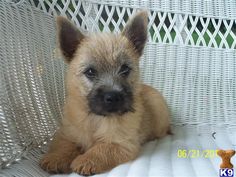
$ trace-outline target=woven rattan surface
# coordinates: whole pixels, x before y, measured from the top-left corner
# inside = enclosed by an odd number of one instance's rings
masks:
[[[203,126],[222,126],[234,133],[236,129],[236,25],[236,13],[233,9],[236,5],[233,1],[198,1],[194,0],[190,1],[133,1],[104,0],[100,3],[94,1],[60,0],[25,0],[11,1],[1,0],[0,5],[0,166],[4,167],[16,160],[27,156],[28,152],[36,152],[40,155],[40,147],[48,142],[55,131],[59,121],[63,117],[62,109],[65,98],[64,75],[66,66],[56,51],[56,42],[55,15],[65,15],[69,18],[86,33],[96,31],[111,32],[119,32],[124,26],[129,16],[136,12],[138,7],[146,8],[149,12],[149,39],[140,65],[142,81],[159,89],[165,96],[171,111],[172,125],[192,125],[197,128]]]
[[[23,5],[17,6],[4,3],[0,0],[0,44],[0,123],[0,164],[2,165],[16,158],[28,148],[40,144],[54,133],[58,120],[62,115],[62,109],[64,98],[64,88],[63,84],[64,74],[64,69],[63,60],[54,57],[55,41],[55,31],[54,18],[37,11],[32,10],[32,8]]]

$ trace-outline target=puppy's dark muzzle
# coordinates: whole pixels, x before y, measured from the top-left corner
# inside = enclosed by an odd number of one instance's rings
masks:
[[[88,96],[89,105],[91,112],[92,112],[98,115],[102,115],[106,116],[110,114],[116,114],[121,115],[127,112],[135,110],[132,107],[133,100],[132,97],[132,93],[127,91],[126,89],[122,89],[122,91],[113,90],[109,89],[105,89],[99,88],[100,89],[93,90]]]
[[[111,91],[109,92],[105,92],[102,99],[103,99],[104,105],[105,106],[104,109],[111,113],[112,112],[117,112],[119,109],[124,103],[124,97],[122,93],[115,91]]]

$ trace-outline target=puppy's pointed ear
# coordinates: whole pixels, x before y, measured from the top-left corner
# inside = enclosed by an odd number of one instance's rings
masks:
[[[129,20],[126,26],[122,32],[122,36],[123,35],[131,41],[135,48],[137,53],[141,56],[147,39],[147,31],[148,19],[148,15],[146,11],[140,11],[142,12],[138,12],[133,18]]]
[[[63,17],[59,16],[58,18],[57,16],[57,23],[58,37],[58,41],[61,52],[65,59],[69,62],[73,59],[74,53],[75,55],[76,50],[81,42],[85,37],[77,28],[77,27],[70,22],[70,21]]]

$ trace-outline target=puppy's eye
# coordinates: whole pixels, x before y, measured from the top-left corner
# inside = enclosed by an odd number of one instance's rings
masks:
[[[120,75],[125,77],[129,75],[131,70],[131,69],[128,65],[124,64],[123,64],[120,69],[119,73]]]
[[[88,68],[88,69],[84,71],[85,76],[90,79],[96,78],[95,77],[97,73],[97,71],[96,70],[92,68]]]

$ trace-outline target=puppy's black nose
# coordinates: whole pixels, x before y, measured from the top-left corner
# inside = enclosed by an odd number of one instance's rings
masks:
[[[120,92],[112,91],[113,92],[108,92],[104,93],[104,102],[107,104],[113,104],[121,102],[123,98],[122,99],[122,94]]]

